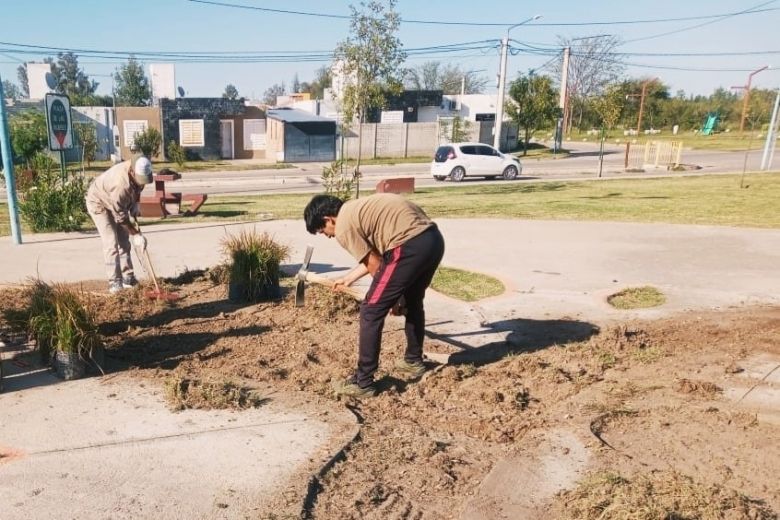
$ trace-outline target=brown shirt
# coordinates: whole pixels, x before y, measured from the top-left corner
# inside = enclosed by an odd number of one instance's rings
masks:
[[[136,215],[138,209],[137,205],[143,187],[131,183],[128,173],[130,169],[131,161],[125,161],[113,166],[93,180],[86,195],[86,203],[88,211],[93,214],[98,214],[109,211],[117,223],[125,223],[129,221],[130,217]]]
[[[434,225],[431,220],[420,207],[410,202],[400,195],[392,194],[377,194],[359,199],[347,201],[341,208],[336,218],[335,237],[340,245],[348,251],[356,260],[361,261],[372,251],[381,255],[415,237]]]

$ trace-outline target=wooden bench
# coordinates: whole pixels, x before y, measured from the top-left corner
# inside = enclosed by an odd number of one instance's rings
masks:
[[[403,177],[399,178],[395,178],[382,180],[376,184],[376,193],[394,193],[398,194],[403,193],[414,193],[415,189],[415,179],[412,177]]]
[[[179,173],[169,169],[165,169],[154,176],[155,191],[153,196],[142,196],[139,201],[140,215],[144,217],[152,217],[165,218],[168,216],[191,216],[197,214],[199,209],[207,199],[207,194],[194,194],[166,193],[165,186],[165,182],[175,181],[182,177]],[[188,203],[188,206],[182,214],[182,203]]]

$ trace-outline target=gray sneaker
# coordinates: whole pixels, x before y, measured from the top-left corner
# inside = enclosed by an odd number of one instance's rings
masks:
[[[110,294],[116,294],[122,291],[123,289],[123,285],[121,281],[115,280],[110,282],[109,281],[109,286],[108,290]]]
[[[401,359],[395,362],[395,369],[405,375],[409,376],[413,378],[419,378],[425,373],[426,369],[422,362],[409,362],[404,359]]]
[[[122,286],[127,289],[135,287],[138,283],[138,282],[134,275],[129,276],[125,277],[122,280]]]
[[[341,395],[358,398],[358,399],[370,397],[374,397],[376,394],[376,389],[373,384],[363,388],[359,386],[353,377],[342,380],[337,380],[332,383],[332,387],[336,395]]]

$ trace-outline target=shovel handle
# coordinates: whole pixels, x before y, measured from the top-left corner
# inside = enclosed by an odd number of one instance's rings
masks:
[[[156,292],[159,294],[160,290],[154,269],[147,249],[144,249],[144,255],[148,266],[150,270],[155,287]]]
[[[314,283],[328,287],[332,289],[335,286],[334,279],[314,273],[306,273],[306,280],[311,283]],[[361,292],[351,287],[346,286],[340,291],[351,296],[357,300],[362,301],[365,295]]]

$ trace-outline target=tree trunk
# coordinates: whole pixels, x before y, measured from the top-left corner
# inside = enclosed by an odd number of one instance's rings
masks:
[[[530,136],[529,130],[526,127],[524,130],[525,135],[524,140],[524,145],[523,156],[527,156],[527,153]]]

